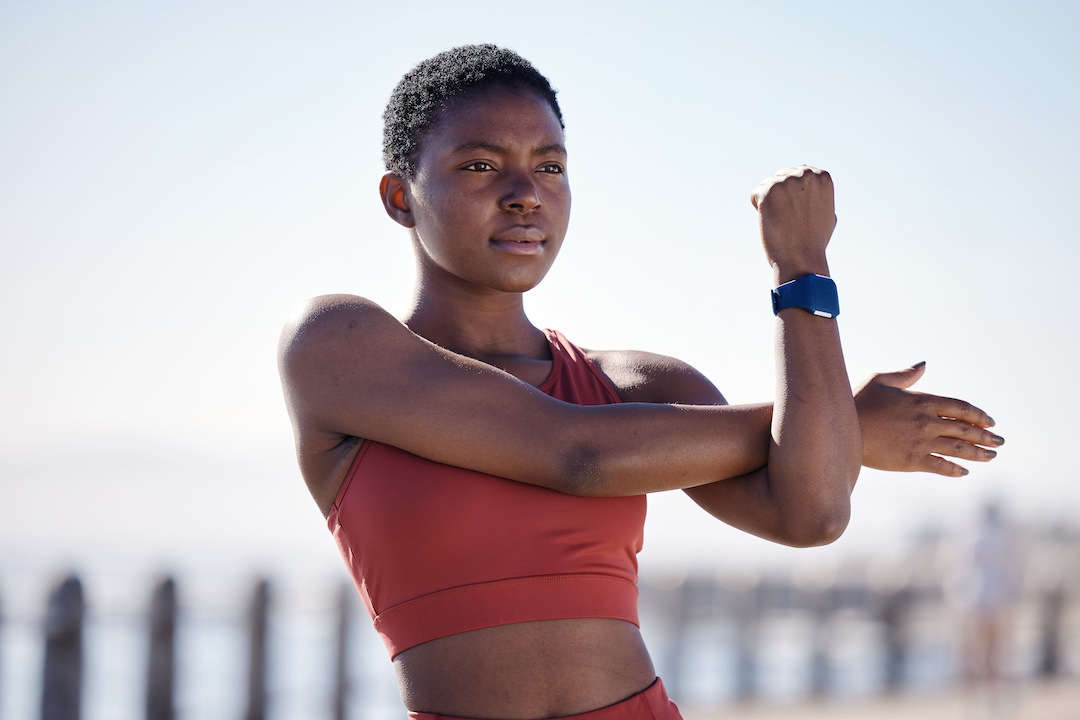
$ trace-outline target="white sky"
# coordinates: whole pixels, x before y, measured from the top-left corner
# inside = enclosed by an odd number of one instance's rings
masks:
[[[296,469],[273,357],[278,330],[291,310],[314,293],[357,292],[400,312],[409,294],[412,270],[406,235],[384,215],[377,198],[382,107],[399,76],[424,57],[465,42],[495,42],[518,50],[554,81],[565,115],[575,207],[563,256],[528,304],[533,319],[588,347],[644,349],[682,357],[710,376],[733,403],[771,399],[773,376],[769,282],[747,193],[776,168],[806,162],[830,169],[836,181],[839,224],[829,251],[842,302],[841,327],[852,380],[926,359],[929,367],[919,389],[962,396],[989,410],[1008,441],[999,459],[962,479],[863,472],[848,534],[830,548],[807,551],[774,548],[721,526],[679,495],[652,500],[643,567],[798,560],[827,563],[852,552],[892,548],[920,525],[965,520],[988,493],[1006,496],[1020,515],[1043,522],[1080,517],[1080,484],[1073,464],[1077,340],[1073,273],[1080,265],[1076,211],[1080,6],[1072,3],[608,3],[560,2],[496,8],[489,3],[0,2],[0,301],[4,305],[0,388],[0,567],[56,567],[65,562],[337,568],[335,549]]]

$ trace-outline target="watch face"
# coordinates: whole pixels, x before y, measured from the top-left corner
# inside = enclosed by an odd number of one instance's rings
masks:
[[[839,311],[837,289],[834,281],[830,278],[815,274],[812,278],[813,298],[813,312],[817,315],[830,318],[838,316]]]

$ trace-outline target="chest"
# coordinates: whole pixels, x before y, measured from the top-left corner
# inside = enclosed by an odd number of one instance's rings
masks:
[[[370,581],[379,585],[380,568],[392,568],[396,576],[406,569],[409,577],[422,578],[427,587],[449,587],[501,578],[567,573],[635,574],[637,553],[641,548],[646,506],[645,496],[614,498],[582,498],[433,462],[386,445],[368,442],[339,499],[339,519],[348,529],[350,543],[372,561]]]

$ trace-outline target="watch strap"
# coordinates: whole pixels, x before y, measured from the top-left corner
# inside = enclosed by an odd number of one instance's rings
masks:
[[[839,314],[838,296],[835,282],[829,277],[817,274],[809,274],[783,284],[771,291],[772,304],[774,315],[787,308],[798,307],[820,317],[833,318]]]

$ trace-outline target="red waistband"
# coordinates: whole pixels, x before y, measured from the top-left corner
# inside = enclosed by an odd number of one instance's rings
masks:
[[[463,586],[432,593],[389,608],[375,616],[374,625],[392,657],[407,649],[428,641],[472,630],[529,621],[598,617],[620,619],[639,625],[637,608],[638,590],[635,584],[622,578],[593,574],[563,574],[517,578]]]

